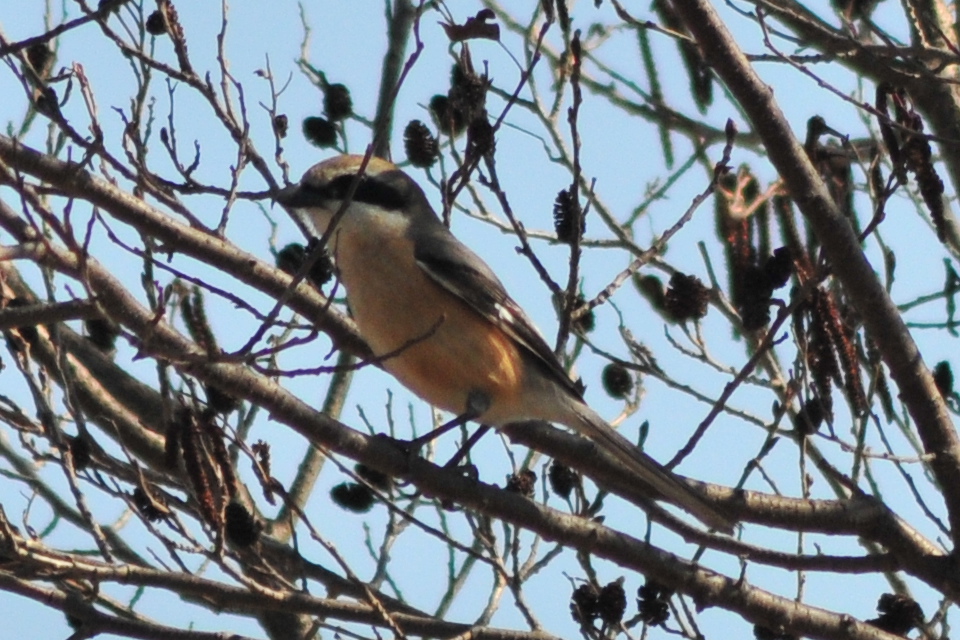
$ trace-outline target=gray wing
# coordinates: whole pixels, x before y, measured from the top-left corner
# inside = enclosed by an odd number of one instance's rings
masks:
[[[543,337],[523,310],[507,293],[503,285],[485,262],[459,241],[442,224],[415,240],[415,259],[422,270],[435,282],[462,300],[478,313],[504,331],[542,364],[545,371],[578,399],[582,399],[582,394],[578,386],[568,375]]]

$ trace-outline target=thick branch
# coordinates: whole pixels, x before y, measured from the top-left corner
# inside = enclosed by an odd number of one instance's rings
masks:
[[[794,200],[815,231],[834,272],[844,286],[845,293],[859,311],[870,334],[876,343],[900,390],[901,398],[915,422],[926,452],[934,455],[931,467],[943,491],[954,536],[960,535],[960,445],[943,400],[936,388],[932,377],[898,311],[862,251],[854,231],[838,210],[774,99],[772,91],[754,71],[711,5],[705,0],[676,0],[676,5],[685,22],[719,75],[750,118],[757,133],[764,139],[771,161],[785,181]]]
[[[139,199],[106,181],[91,174],[76,163],[62,161],[34,150],[11,138],[0,135],[0,160],[16,172],[31,175],[54,187],[64,195],[76,197],[102,208],[117,219],[185,254],[218,268],[247,284],[275,298],[280,297],[289,286],[291,277],[216,236],[183,225]],[[327,300],[308,284],[302,283],[287,302],[291,308],[312,321],[322,330],[328,333],[338,346],[362,358],[370,357],[370,352],[350,321],[333,309]]]
[[[894,638],[871,626],[852,621],[846,616],[807,606],[710,571],[642,541],[599,524],[544,507],[520,496],[462,476],[454,470],[441,468],[423,459],[412,459],[387,441],[362,435],[316,411],[273,382],[238,364],[209,361],[207,354],[170,327],[134,299],[122,284],[92,258],[82,264],[76,255],[51,247],[45,258],[55,269],[76,277],[84,277],[90,289],[116,321],[127,327],[144,340],[141,351],[164,358],[183,372],[264,407],[274,419],[293,428],[316,445],[342,454],[398,478],[412,482],[427,495],[460,503],[466,507],[534,531],[545,538],[575,548],[588,548],[596,555],[608,559],[625,568],[656,576],[664,584],[695,599],[702,606],[718,606],[740,613],[751,620],[772,627],[781,625],[803,635],[820,638],[844,637],[852,640]]]

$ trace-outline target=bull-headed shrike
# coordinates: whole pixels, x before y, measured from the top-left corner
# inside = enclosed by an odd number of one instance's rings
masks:
[[[543,420],[562,424],[593,440],[660,497],[684,509],[712,528],[731,533],[733,521],[706,499],[623,437],[585,403],[582,395],[530,319],[506,291],[489,266],[461,242],[442,224],[419,185],[391,162],[371,157],[357,183],[353,197],[329,238],[329,245],[357,327],[375,355],[386,356],[380,364],[410,390],[436,407],[496,427],[527,420]],[[343,155],[317,164],[305,173],[300,183],[282,190],[275,199],[301,221],[323,235],[344,203],[363,165],[363,156]]]

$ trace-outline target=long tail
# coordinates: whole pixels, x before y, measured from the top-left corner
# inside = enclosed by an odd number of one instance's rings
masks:
[[[575,423],[567,425],[598,444],[628,467],[642,481],[668,501],[685,510],[710,527],[732,535],[735,523],[673,474],[643,452],[613,428],[595,412],[583,403],[578,403],[574,409],[578,420],[570,420]]]

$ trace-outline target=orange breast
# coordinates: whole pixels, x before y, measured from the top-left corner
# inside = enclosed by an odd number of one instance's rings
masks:
[[[334,248],[351,309],[361,332],[378,357],[402,349],[382,362],[383,367],[414,393],[437,407],[459,414],[466,410],[468,396],[473,392],[483,392],[492,404],[488,413],[491,418],[509,412],[517,402],[523,383],[520,349],[510,337],[463,302],[430,279],[414,261],[411,241],[402,236],[372,238],[367,235],[351,234],[345,230]]]

